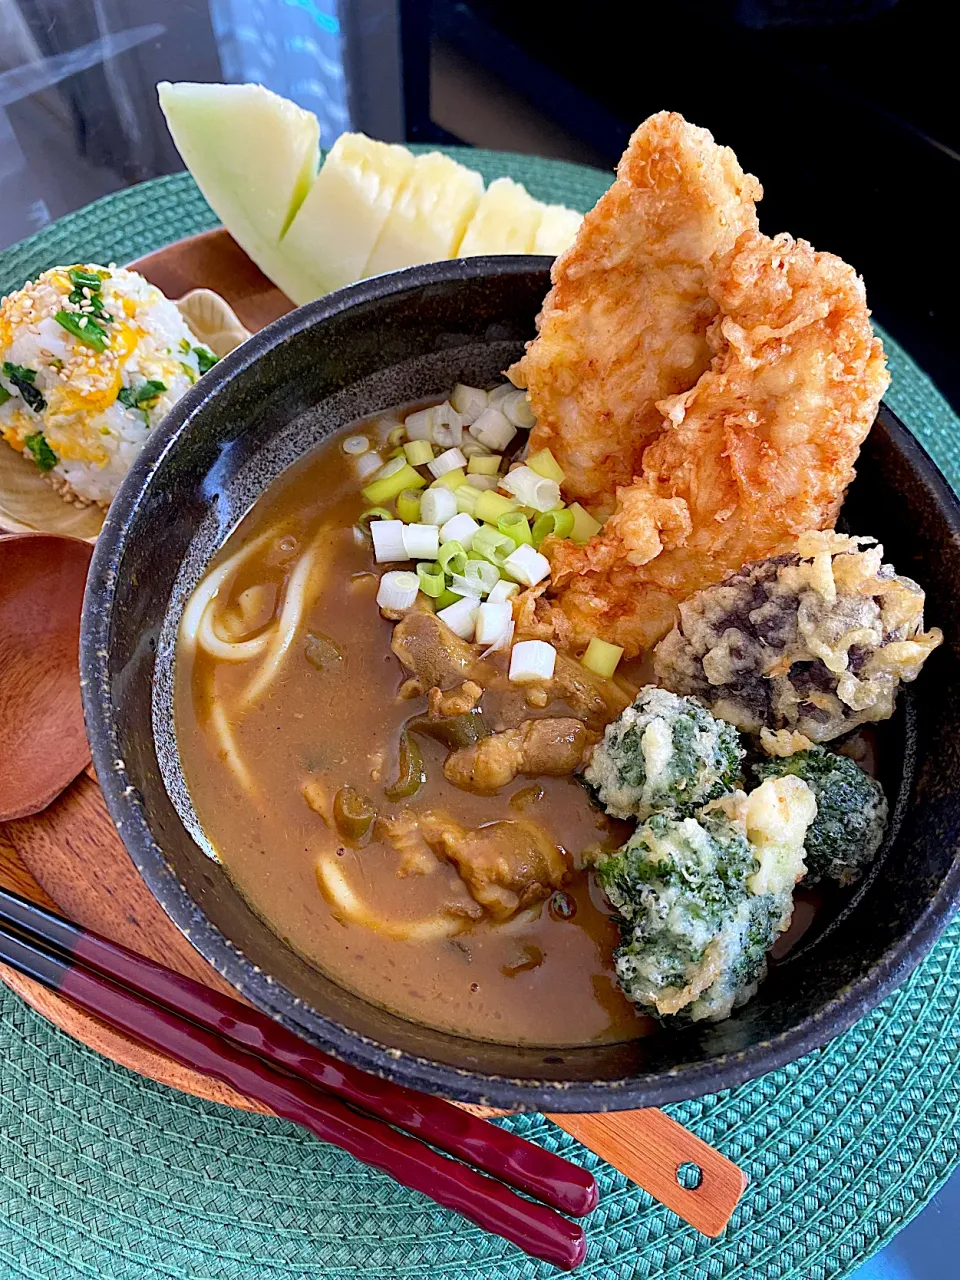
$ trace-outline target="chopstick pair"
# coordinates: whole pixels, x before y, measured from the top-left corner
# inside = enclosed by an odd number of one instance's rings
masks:
[[[87,930],[5,889],[0,889],[0,961],[51,989],[109,1025],[186,1066],[215,1077],[344,1150],[534,1256],[570,1271],[585,1257],[586,1241],[582,1228],[555,1211],[581,1216],[597,1206],[598,1188],[590,1172],[442,1100],[394,1084],[337,1061],[255,1010]],[[514,1193],[513,1187],[543,1203],[536,1203]]]

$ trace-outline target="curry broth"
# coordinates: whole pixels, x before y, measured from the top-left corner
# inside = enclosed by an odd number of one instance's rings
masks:
[[[232,602],[251,586],[258,589],[253,626],[265,626],[274,614],[293,563],[320,530],[321,552],[308,613],[272,685],[240,714],[235,706],[257,669],[256,661],[233,663],[179,650],[176,666],[176,724],[183,770],[199,821],[235,883],[257,912],[296,950],[356,993],[415,1021],[476,1038],[549,1047],[631,1039],[650,1026],[616,988],[612,961],[617,929],[583,874],[565,886],[577,905],[573,920],[555,919],[545,904],[500,925],[483,919],[452,938],[398,941],[340,917],[318,887],[317,856],[334,857],[356,895],[392,921],[421,919],[438,911],[457,873],[447,865],[438,874],[398,876],[398,851],[374,837],[360,849],[345,845],[334,827],[308,805],[301,788],[314,779],[330,794],[347,784],[370,799],[380,816],[397,815],[404,806],[445,812],[469,827],[521,816],[539,823],[573,861],[586,845],[622,843],[624,830],[595,810],[581,784],[569,778],[518,778],[496,796],[474,795],[450,785],[443,776],[444,747],[421,738],[427,781],[413,800],[390,804],[383,788],[397,778],[399,733],[405,720],[426,710],[426,698],[402,699],[397,694],[407,674],[389,647],[393,625],[381,617],[375,602],[378,579],[369,542],[356,537],[353,524],[364,507],[353,462],[339,446],[355,426],[318,448],[275,482],[227,542],[215,565],[269,530],[264,548],[242,566],[228,592]],[[521,692],[507,686],[484,694],[484,714],[494,728],[553,710],[527,708]],[[217,706],[224,709],[252,786],[246,789],[227,765],[210,717]],[[340,648],[342,659],[319,671],[304,655],[307,633],[328,636]]]

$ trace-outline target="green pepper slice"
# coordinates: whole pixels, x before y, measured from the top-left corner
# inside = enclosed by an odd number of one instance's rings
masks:
[[[417,743],[412,740],[406,726],[401,733],[399,748],[399,769],[397,781],[384,789],[385,796],[392,802],[410,798],[415,795],[426,780],[426,774],[424,770],[422,753]]]
[[[344,786],[337,791],[333,804],[333,816],[338,831],[345,840],[356,845],[363,840],[369,832],[375,816],[375,812],[369,800],[351,786]]]
[[[432,738],[451,750],[455,750],[470,746],[489,735],[490,731],[480,711],[476,709],[470,712],[457,715],[440,717],[418,716],[406,722],[405,728],[409,732],[421,734]]]

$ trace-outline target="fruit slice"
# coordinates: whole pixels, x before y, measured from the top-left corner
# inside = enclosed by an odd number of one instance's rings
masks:
[[[583,220],[583,215],[575,211],[560,205],[543,205],[542,215],[531,252],[538,254],[549,254],[558,255],[566,250],[573,242]]]
[[[374,247],[414,166],[414,157],[405,147],[375,141],[362,134],[342,134],[330,150],[311,189],[283,239],[281,248],[288,262],[301,274],[301,287],[290,295],[297,304],[357,280],[367,273],[366,268]]]
[[[462,257],[487,254],[531,253],[542,214],[543,206],[529,195],[523,186],[508,178],[500,178],[492,182],[481,200],[457,250],[457,256]]]
[[[158,85],[159,100],[175,144],[200,189],[229,232],[264,272],[290,296],[304,290],[301,282],[278,249],[279,242],[313,184],[318,156],[319,128],[316,116],[261,86],[163,82]]]
[[[483,181],[478,173],[437,152],[433,152],[417,157],[409,180],[401,191],[362,274],[370,276],[426,262],[445,260],[454,256],[483,195]]]

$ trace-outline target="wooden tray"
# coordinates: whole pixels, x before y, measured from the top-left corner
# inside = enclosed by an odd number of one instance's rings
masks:
[[[43,814],[0,825],[0,883],[67,916],[90,929],[236,998],[237,993],[204,961],[157,904],[137,872],[114,827],[90,765]],[[739,1168],[659,1110],[648,1110],[598,1115],[554,1115],[550,1118],[706,1235],[722,1232],[747,1183]],[[224,230],[215,230],[179,242],[130,264],[173,299],[196,287],[208,287],[226,298],[248,330],[255,331],[291,309],[291,302],[258,269]],[[43,1016],[83,1044],[131,1070],[201,1098],[252,1111],[268,1110],[209,1077],[189,1070],[123,1036],[36,983],[0,965],[0,978]],[[680,1163],[698,1165],[702,1175],[696,1188],[680,1185],[677,1171]],[[497,1114],[488,1109],[471,1107],[478,1114]]]

